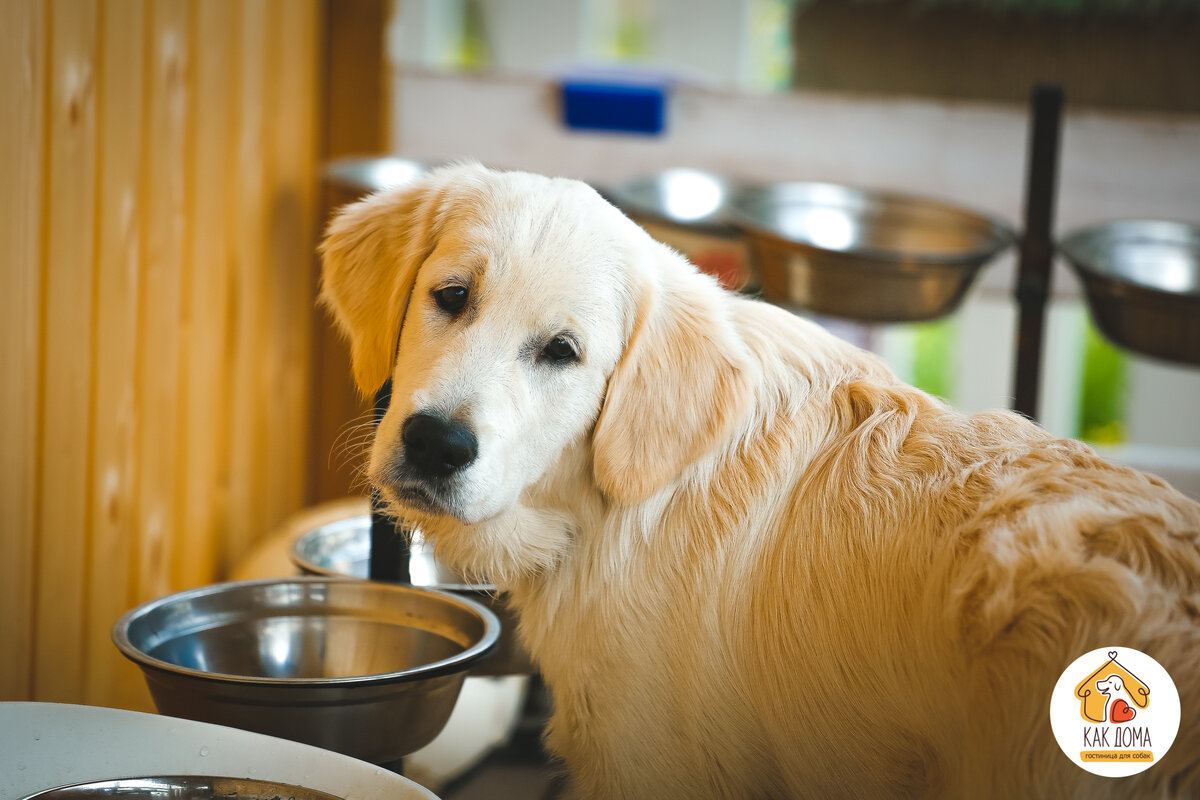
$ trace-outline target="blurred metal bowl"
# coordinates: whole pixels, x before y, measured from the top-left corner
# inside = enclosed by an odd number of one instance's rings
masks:
[[[351,157],[334,160],[325,167],[325,178],[328,184],[351,199],[377,191],[407,185],[430,170],[429,165],[421,162],[390,156],[376,157]]]
[[[608,187],[599,187],[599,192],[654,237],[687,256],[701,269],[714,275],[728,288],[738,290],[755,281],[750,269],[750,260],[741,230],[733,224],[728,207],[730,197],[743,189],[743,184],[724,176],[688,168],[675,168]]]
[[[1082,280],[1092,316],[1101,332],[1117,345],[1136,352],[1174,362],[1200,366],[1200,225],[1156,220],[1118,220],[1075,231],[1064,237],[1058,246]]]
[[[507,605],[505,597],[489,584],[471,584],[436,560],[431,549],[417,532],[411,541],[410,576],[414,586],[453,592],[462,595],[489,608],[501,621],[501,633],[497,648],[470,670],[472,675],[522,675],[534,672],[531,659],[517,631],[517,615]],[[290,548],[290,559],[304,574],[365,579],[369,575],[371,517],[362,515],[327,523],[304,533],[294,539]]]
[[[741,235],[729,218],[727,206],[730,196],[744,188],[739,184],[720,175],[688,168],[674,168],[599,190],[613,204],[631,216],[642,218],[661,224],[685,227],[691,230],[702,230],[718,235],[735,238]]]
[[[289,800],[343,800],[338,797],[324,792],[293,785],[246,778],[191,776],[156,776],[150,777],[88,782],[52,789],[29,796],[23,800],[105,800],[112,798],[127,800],[279,800],[285,797]]]
[[[501,624],[487,608],[460,596],[424,589],[345,579],[291,578],[217,584],[175,594],[142,605],[124,614],[113,628],[113,640],[122,653],[141,667],[158,710],[164,714],[239,728],[307,743],[379,764],[390,763],[424,746],[440,732],[451,712],[468,669],[495,647]]]
[[[814,312],[868,322],[896,322],[930,320],[950,313],[959,305],[982,266],[1015,241],[1013,233],[1000,222],[948,204],[912,196],[856,189],[833,184],[797,182],[745,188],[729,200],[730,214],[744,232],[759,266],[765,298],[779,304],[798,306]]]

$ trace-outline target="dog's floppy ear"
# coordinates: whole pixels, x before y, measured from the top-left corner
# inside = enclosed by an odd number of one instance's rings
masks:
[[[380,192],[341,209],[331,221],[320,249],[323,257],[322,297],[350,342],[354,377],[360,391],[369,396],[390,376],[399,332],[419,269],[434,247],[440,209],[445,198],[444,180],[434,173],[402,188]]]
[[[647,280],[639,289],[633,330],[625,351],[609,381],[604,401],[593,435],[593,468],[598,485],[609,499],[627,506],[643,501],[677,477],[687,465],[706,455],[733,434],[735,425],[744,417],[751,399],[751,367],[746,347],[729,320],[724,293],[709,278],[672,265],[673,278],[661,284]],[[679,258],[665,252],[662,258]]]

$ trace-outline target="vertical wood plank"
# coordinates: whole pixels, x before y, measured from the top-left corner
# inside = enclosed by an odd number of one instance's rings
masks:
[[[138,599],[146,599],[171,592],[171,549],[178,518],[177,494],[188,460],[179,443],[183,422],[180,418],[180,344],[188,335],[181,288],[186,267],[186,210],[187,68],[187,0],[156,0],[149,8],[146,78],[148,103],[144,152],[147,159],[144,187],[143,265],[140,322],[137,414],[143,428],[140,436]]]
[[[272,405],[267,451],[270,459],[266,499],[267,527],[272,529],[302,505],[307,463],[308,380],[311,358],[311,311],[314,300],[314,243],[315,138],[314,134],[317,27],[317,5],[313,0],[285,3],[274,0],[271,11],[280,35],[278,45],[270,49],[275,59],[269,80],[281,102],[270,116],[283,122],[268,129],[275,161],[268,177],[270,190],[267,295],[272,308],[270,339],[272,343],[271,385],[275,388],[277,399]]]
[[[231,234],[230,187],[236,186],[237,121],[237,77],[239,58],[237,0],[192,0],[194,72],[194,90],[190,97],[194,140],[188,156],[192,168],[191,195],[190,278],[186,288],[190,305],[191,337],[186,366],[186,440],[184,449],[189,458],[184,495],[184,534],[175,544],[174,584],[181,589],[212,581],[221,569],[219,546],[228,520],[230,394],[232,387],[226,354],[231,345],[229,320],[234,241]]]
[[[285,285],[278,279],[285,268],[281,256],[289,201],[283,191],[288,166],[279,151],[280,134],[292,121],[283,119],[294,99],[285,97],[281,90],[284,70],[282,62],[282,22],[286,15],[285,0],[267,0],[265,12],[268,21],[264,46],[264,85],[266,90],[261,100],[264,113],[262,133],[263,148],[262,167],[262,259],[258,265],[261,294],[263,362],[259,375],[259,390],[254,393],[254,414],[258,420],[265,463],[258,478],[261,512],[259,524],[250,534],[251,544],[262,536],[277,522],[289,466],[283,462],[282,430],[289,415],[290,400],[283,389],[287,314]]]
[[[224,550],[227,564],[235,562],[264,530],[263,476],[267,465],[262,415],[258,412],[270,398],[272,387],[266,385],[264,359],[271,357],[264,341],[267,329],[264,308],[265,213],[265,121],[263,103],[271,89],[267,82],[268,47],[271,40],[267,0],[246,0],[241,4],[240,93],[230,101],[239,103],[239,137],[237,157],[237,182],[230,188],[235,198],[232,217],[235,254],[233,292],[232,404],[230,465],[229,524]]]
[[[101,63],[99,135],[99,184],[97,208],[96,309],[94,368],[95,423],[93,429],[94,464],[92,478],[90,585],[87,605],[86,702],[141,707],[140,696],[132,691],[142,684],[134,666],[120,656],[108,636],[113,622],[132,605],[133,561],[138,550],[136,509],[138,478],[137,362],[142,219],[144,215],[142,149],[146,10],[144,0],[122,0],[101,6]]]
[[[38,0],[17,0],[0,6],[0,84],[5,111],[0,117],[0,187],[0,248],[9,263],[0,272],[0,439],[0,574],[0,691],[0,701],[31,699],[31,655],[33,642],[34,550],[37,511],[36,476],[40,470],[36,434],[39,411],[38,378],[42,249],[41,228],[46,36],[45,6]]]
[[[353,3],[323,0],[322,44],[319,98],[320,162],[343,156],[386,152],[387,147],[390,92],[386,86],[389,73],[384,51],[384,32],[390,3],[386,0],[357,0]],[[370,404],[360,396],[352,380],[349,365],[349,350],[323,309],[316,309],[313,316],[315,354],[312,369],[311,454],[308,473],[307,498],[309,503],[340,498],[362,487],[357,471],[358,464],[334,453],[334,446],[346,425],[368,413]],[[320,198],[320,229],[334,206],[357,199],[332,190]]]
[[[44,336],[42,374],[43,395],[42,456],[39,502],[41,524],[37,533],[34,668],[34,698],[47,701],[76,701],[82,694],[85,644],[84,608],[88,585],[87,571],[89,471],[92,308],[94,241],[96,94],[96,7],[90,0],[57,0],[50,6],[52,30],[48,116],[49,150]]]

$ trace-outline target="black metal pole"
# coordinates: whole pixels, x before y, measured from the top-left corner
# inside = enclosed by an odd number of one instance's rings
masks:
[[[1039,84],[1033,88],[1031,100],[1031,123],[1028,150],[1024,230],[1020,244],[1018,274],[1015,292],[1019,310],[1015,368],[1014,409],[1032,419],[1037,419],[1045,308],[1049,297],[1051,272],[1055,251],[1053,224],[1058,168],[1063,91],[1057,84]]]
[[[371,544],[368,576],[373,580],[406,583],[411,583],[409,568],[410,550],[407,536],[398,526],[396,520],[384,512],[378,490],[373,489],[371,495]],[[378,391],[374,399],[374,420],[376,427],[386,412],[391,398],[392,381],[388,379]]]

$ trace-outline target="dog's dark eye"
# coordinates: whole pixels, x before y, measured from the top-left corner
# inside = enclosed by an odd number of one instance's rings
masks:
[[[570,340],[562,336],[558,336],[554,338],[544,347],[542,352],[545,359],[554,363],[561,363],[576,359],[577,357],[574,346]]]
[[[465,306],[469,293],[467,288],[459,285],[450,285],[434,291],[433,295],[438,307],[449,313],[457,313]]]

